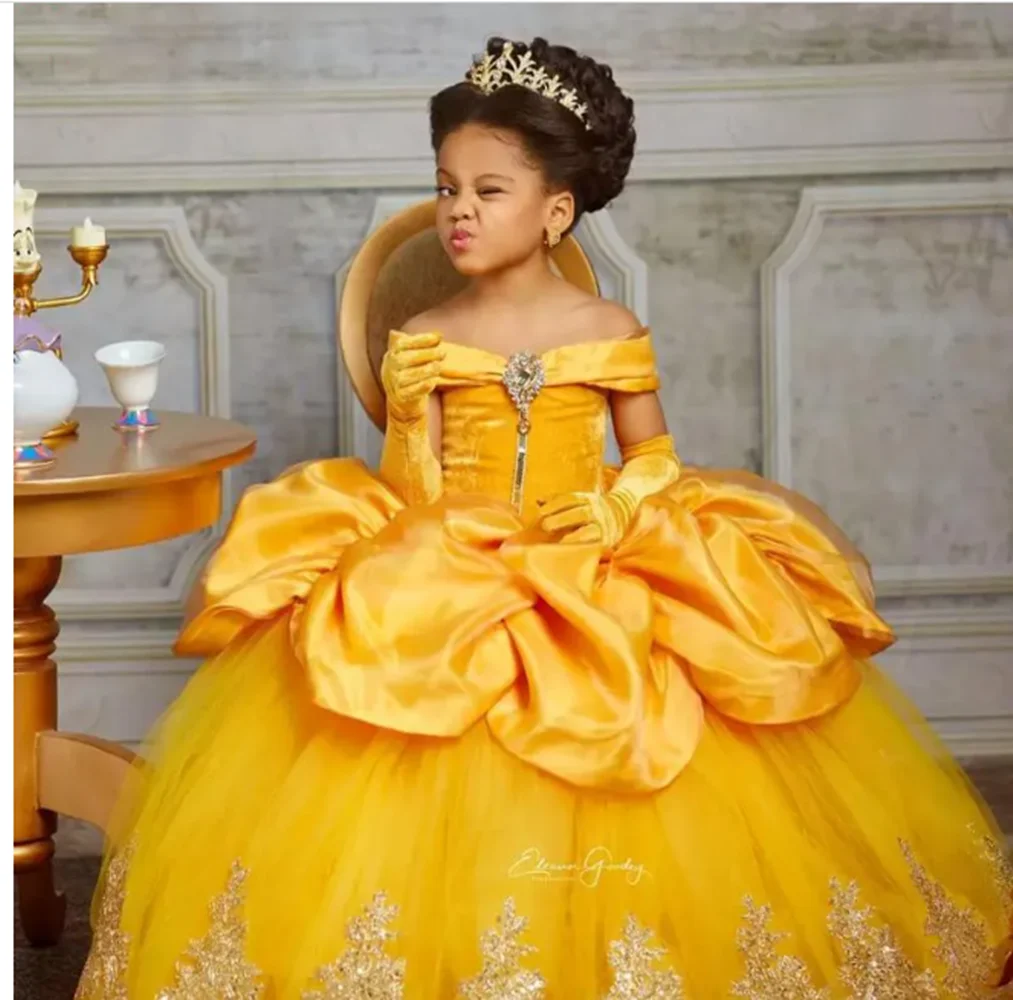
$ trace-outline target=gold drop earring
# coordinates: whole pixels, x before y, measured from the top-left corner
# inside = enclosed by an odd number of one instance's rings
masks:
[[[543,241],[545,246],[551,250],[557,246],[561,240],[561,236],[559,232],[551,228],[547,230],[547,234]]]

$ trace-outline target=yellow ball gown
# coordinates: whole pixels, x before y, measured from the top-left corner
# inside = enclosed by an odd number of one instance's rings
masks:
[[[562,492],[608,487],[617,470],[603,466],[608,393],[652,390],[659,384],[649,337],[566,346],[543,354],[545,385],[533,405],[523,508],[510,507],[518,417],[502,385],[505,358],[450,343],[443,376],[443,497],[411,508],[357,459],[307,461],[246,492],[206,573],[177,651],[208,657],[155,727],[120,799],[93,908],[94,942],[77,996],[82,1000],[350,1000],[713,998],[904,1000],[995,996],[1009,952],[1013,881],[994,820],[922,718],[868,661],[894,639],[874,609],[866,565],[816,507],[758,477],[684,469],[676,484],[645,501],[618,547],[556,543],[534,527],[538,503]]]

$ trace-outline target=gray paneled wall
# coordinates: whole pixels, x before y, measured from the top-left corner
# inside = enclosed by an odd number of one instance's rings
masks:
[[[521,38],[539,35],[604,57],[617,71],[675,72],[703,68],[902,63],[948,60],[985,60],[1013,56],[1013,15],[1005,4],[595,4],[361,4],[116,4],[24,5],[16,8],[16,26],[32,44],[17,47],[15,61],[18,81],[176,83],[184,80],[245,81],[253,77],[280,81],[321,79],[399,81],[463,71],[470,54],[481,50],[485,36],[498,33]],[[52,35],[47,47],[38,36]]]

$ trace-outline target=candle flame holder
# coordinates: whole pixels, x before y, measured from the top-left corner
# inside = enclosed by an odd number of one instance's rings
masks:
[[[98,283],[98,268],[108,255],[109,245],[93,247],[68,246],[68,251],[75,262],[82,268],[82,288],[76,295],[46,299],[37,299],[34,294],[34,285],[42,271],[42,263],[38,263],[33,270],[26,272],[14,271],[14,315],[29,316],[41,309],[75,305],[85,300]]]

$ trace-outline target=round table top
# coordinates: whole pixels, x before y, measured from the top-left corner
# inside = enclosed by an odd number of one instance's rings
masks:
[[[200,414],[158,410],[161,427],[147,432],[120,432],[113,427],[120,409],[109,407],[77,407],[72,416],[80,423],[77,435],[49,442],[56,456],[55,464],[37,470],[14,470],[14,499],[22,498],[113,491],[146,487],[205,475],[240,463],[252,455],[256,446],[256,438],[252,430],[234,421]]]

